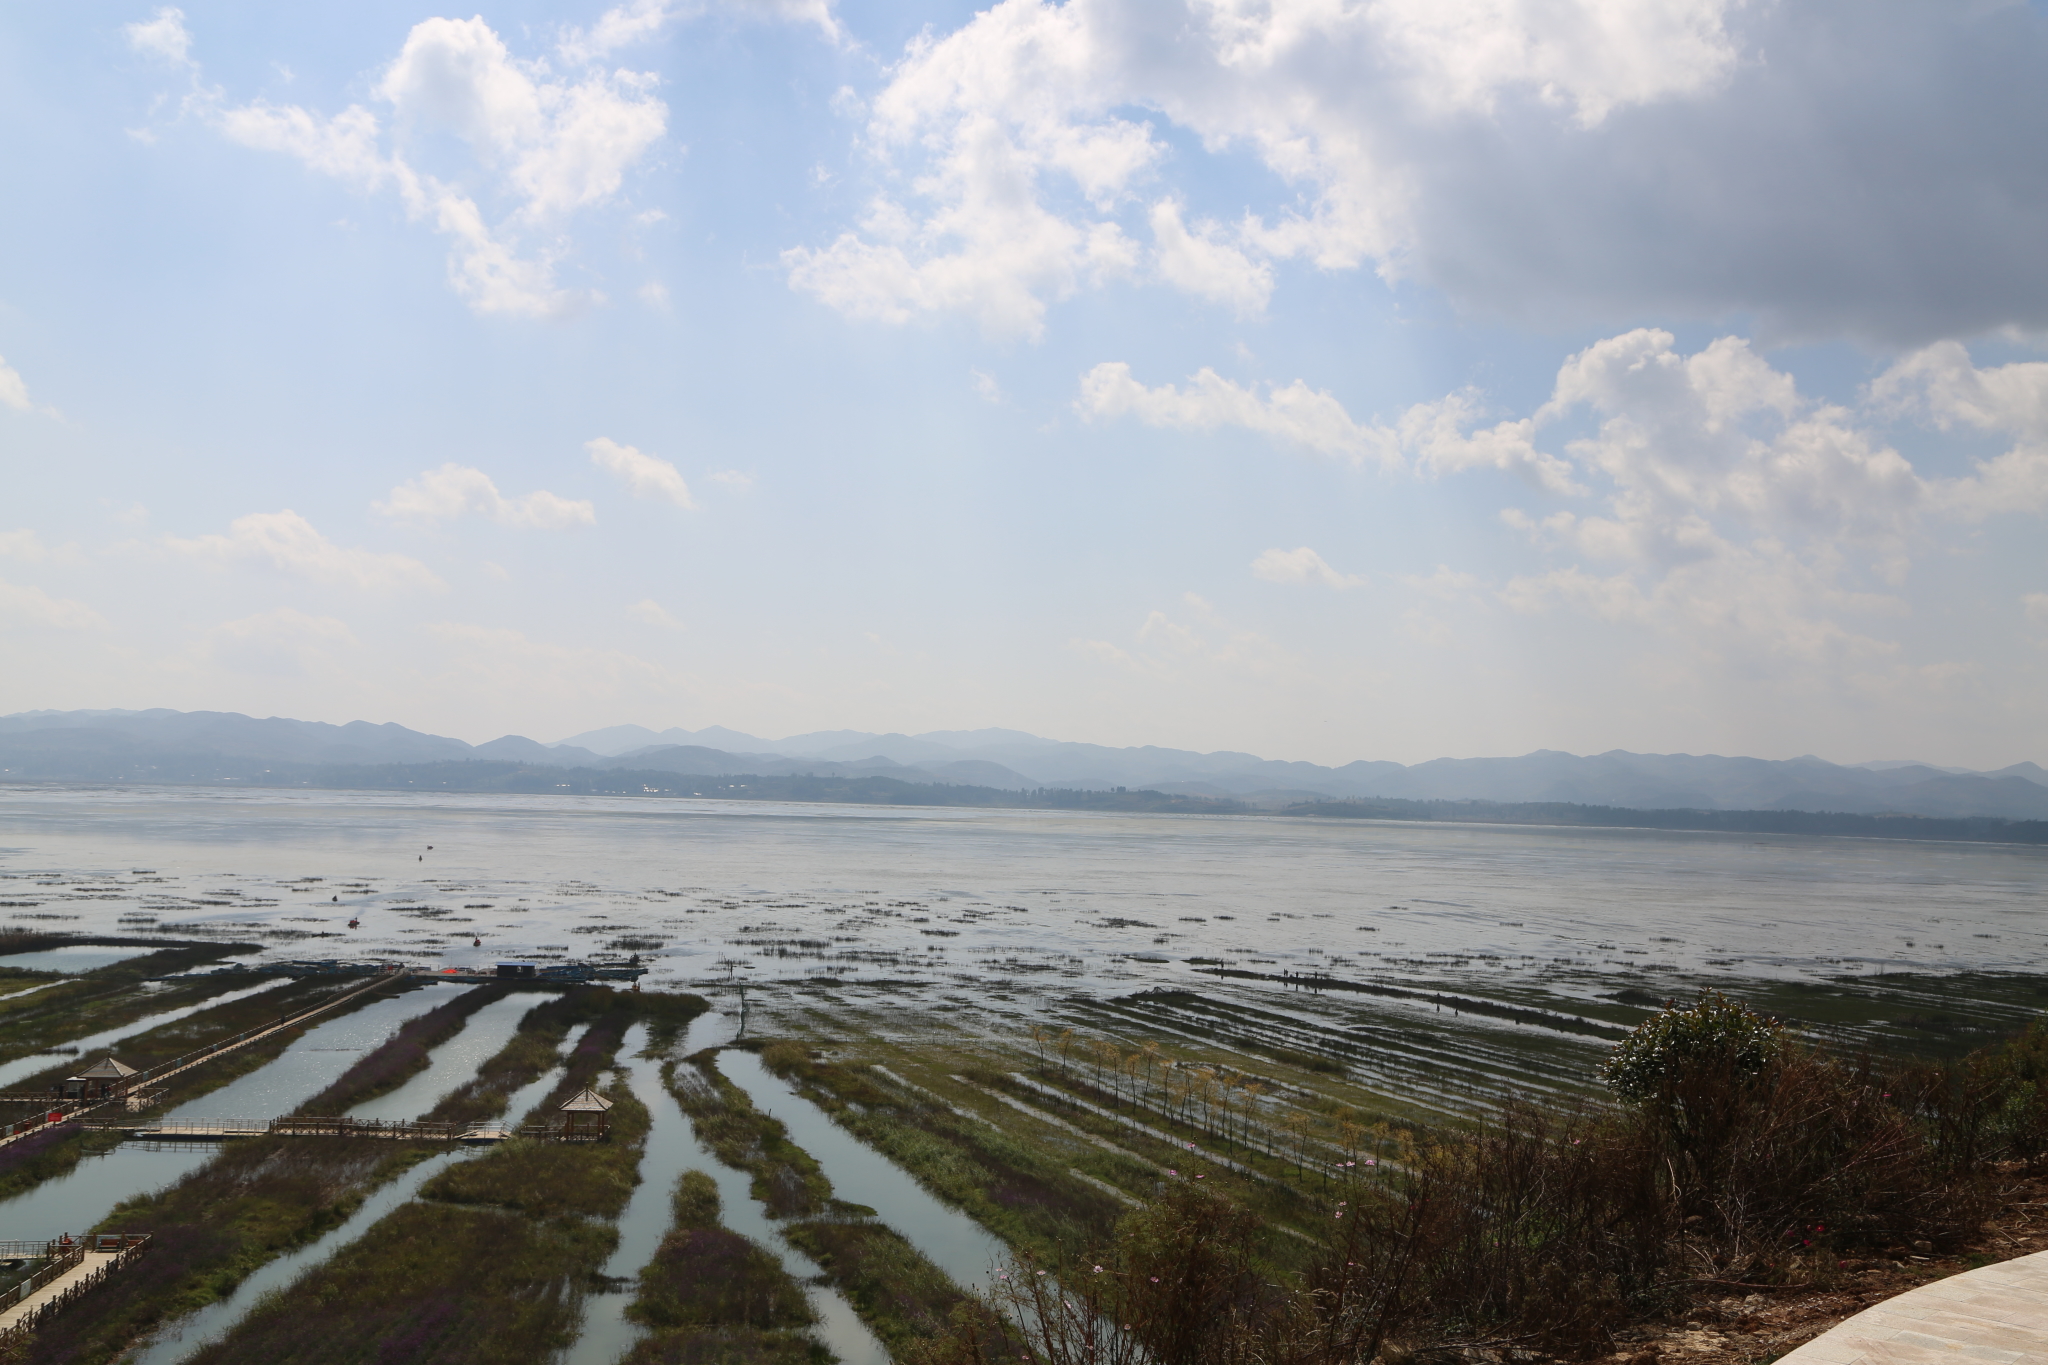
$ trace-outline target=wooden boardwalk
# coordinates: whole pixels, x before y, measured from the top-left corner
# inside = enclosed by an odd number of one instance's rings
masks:
[[[292,1115],[265,1120],[240,1118],[199,1118],[140,1122],[108,1118],[90,1123],[94,1129],[125,1132],[132,1138],[151,1141],[217,1141],[260,1136],[355,1137],[389,1140],[451,1142],[474,1144],[499,1142],[518,1137],[542,1141],[596,1141],[597,1134],[576,1131],[561,1124],[516,1126],[497,1122],[472,1124],[425,1121],[403,1121],[320,1116]]]
[[[0,1297],[0,1345],[30,1332],[43,1316],[57,1310],[98,1281],[146,1251],[150,1238],[145,1234],[97,1234],[89,1237],[42,1245],[49,1251],[51,1264],[31,1279]]]
[[[1815,1339],[1779,1358],[1778,1365],[2013,1365],[2048,1363],[2048,1252],[2041,1252],[1954,1275],[1907,1291],[1852,1316]]]
[[[0,1148],[112,1105],[131,1111],[148,1106],[155,1099],[144,1091],[203,1064],[291,1028],[394,980],[406,979],[395,973],[371,978],[367,983],[293,1015],[285,1016],[171,1060],[157,1068],[140,1072],[118,1093],[101,1100],[81,1104],[39,1096],[0,1096],[0,1100],[35,1101],[50,1106],[45,1114],[0,1133]]]

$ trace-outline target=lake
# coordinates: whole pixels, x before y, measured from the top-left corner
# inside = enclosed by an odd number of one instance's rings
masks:
[[[1293,819],[521,796],[157,787],[5,788],[0,788],[0,914],[22,929],[247,938],[273,957],[398,956],[416,964],[448,965],[638,951],[651,966],[650,987],[708,986],[742,971],[759,982],[837,974],[850,981],[997,983],[1004,989],[1121,992],[1191,980],[1189,958],[1222,959],[1252,971],[1326,971],[1338,977],[1535,984],[1559,998],[1590,997],[1613,972],[1652,982],[1830,980],[1853,974],[2039,972],[2048,953],[2048,848],[1826,838]]]

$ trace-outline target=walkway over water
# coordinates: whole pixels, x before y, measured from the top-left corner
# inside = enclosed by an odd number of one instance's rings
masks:
[[[1851,1317],[1779,1359],[1778,1365],[1924,1365],[2009,1365],[2048,1361],[2048,1251],[1958,1274],[1902,1293]]]
[[[111,1105],[131,1110],[153,1103],[157,1097],[150,1089],[205,1063],[285,1031],[401,978],[389,973],[291,1015],[286,1015],[135,1074],[105,1097],[82,1104],[76,1101],[50,1100],[38,1095],[0,1097],[49,1103],[52,1107],[45,1113],[0,1132],[0,1147]]]
[[[7,1244],[9,1248],[34,1249],[34,1254],[47,1259],[47,1264],[27,1280],[0,1297],[0,1344],[31,1329],[45,1314],[57,1310],[100,1279],[118,1269],[147,1249],[149,1235],[114,1233],[38,1244],[24,1243]]]
[[[343,1116],[290,1115],[269,1119],[229,1118],[198,1118],[145,1121],[110,1119],[88,1121],[85,1126],[96,1130],[125,1132],[132,1138],[150,1141],[211,1141],[260,1136],[356,1137],[401,1140],[477,1143],[497,1142],[516,1137],[555,1142],[586,1142],[603,1140],[604,1132],[562,1123],[516,1126],[500,1123],[469,1124],[418,1120],[411,1121],[352,1118]]]

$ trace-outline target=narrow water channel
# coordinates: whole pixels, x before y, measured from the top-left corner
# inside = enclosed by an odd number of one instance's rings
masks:
[[[625,1036],[619,1054],[619,1067],[633,1093],[650,1110],[651,1126],[639,1173],[640,1181],[618,1222],[619,1243],[601,1272],[607,1277],[632,1278],[651,1261],[670,1223],[670,1197],[680,1176],[692,1163],[686,1118],[660,1081],[659,1061],[637,1056],[647,1044],[647,1027],[636,1024]],[[611,1365],[627,1352],[642,1333],[623,1316],[637,1289],[630,1287],[620,1291],[587,1294],[580,1336],[562,1359],[562,1365]]]
[[[200,1002],[139,1019],[129,1024],[65,1042],[64,1046],[78,1048],[80,1065],[86,1065],[86,1055],[117,1041],[182,1019],[201,1011],[277,988],[290,982],[292,978],[279,977],[268,979],[252,986],[214,996]],[[5,1089],[19,1081],[62,1063],[62,1059],[55,1054],[36,1054],[0,1064],[0,1089]]]
[[[313,1242],[256,1271],[227,1297],[163,1329],[132,1365],[168,1365],[191,1354],[209,1341],[225,1337],[270,1290],[282,1287],[326,1262],[333,1254],[363,1234],[372,1224],[414,1197],[427,1180],[451,1164],[483,1154],[487,1146],[439,1153],[374,1193],[344,1223]],[[552,1093],[566,1072],[560,1064],[512,1094],[505,1113],[514,1122]],[[560,1053],[572,1051],[589,1025],[576,1025],[567,1034]],[[214,1151],[213,1144],[188,1144],[200,1160]],[[185,1155],[182,1151],[149,1153],[149,1155]],[[177,1173],[197,1164],[195,1159]]]
[[[86,972],[141,956],[157,950],[146,946],[119,946],[84,944],[71,944],[29,952],[0,956],[0,968],[41,971]]]
[[[481,1007],[470,1016],[462,1030],[433,1050],[428,1068],[389,1093],[354,1106],[346,1112],[350,1117],[410,1120],[425,1114],[441,1099],[474,1076],[479,1065],[502,1049],[510,1040],[522,1018],[544,998],[524,993],[515,993]]]
[[[465,987],[433,986],[373,1003],[353,1013],[316,1024],[272,1062],[225,1087],[172,1109],[164,1117],[276,1117],[325,1087],[365,1050],[381,1041],[399,1022],[438,1004]],[[123,1200],[168,1185],[213,1156],[212,1143],[125,1143],[103,1156],[82,1160],[74,1170],[0,1204],[0,1238],[36,1239],[81,1232],[95,1225]]]
[[[971,1289],[987,1282],[995,1268],[1010,1259],[1008,1248],[967,1215],[942,1203],[899,1167],[836,1125],[824,1112],[763,1067],[755,1053],[733,1050],[719,1054],[718,1068],[747,1094],[756,1108],[783,1122],[793,1140],[817,1160],[839,1198],[876,1209],[881,1220],[898,1232],[961,1287]]]
[[[753,1198],[749,1175],[720,1163],[699,1141],[690,1122],[660,1079],[660,1060],[632,1057],[621,1068],[654,1119],[640,1184],[619,1223],[620,1244],[604,1270],[610,1277],[633,1278],[651,1261],[672,1220],[672,1195],[682,1173],[695,1168],[710,1176],[719,1190],[723,1225],[773,1254],[802,1289],[819,1321],[811,1332],[845,1365],[890,1365],[890,1355],[843,1296],[822,1281],[822,1267],[781,1239],[777,1226]],[[637,1290],[637,1285],[615,1294],[593,1294],[587,1298],[583,1332],[558,1365],[612,1365],[632,1347],[641,1332],[622,1315]],[[735,1019],[712,1011],[692,1021],[674,1055],[685,1056],[730,1042],[738,1028]],[[644,1034],[629,1034],[622,1058],[644,1046]]]
[[[198,1351],[204,1345],[225,1336],[270,1291],[280,1289],[321,1264],[342,1247],[358,1238],[374,1223],[412,1198],[425,1182],[454,1163],[479,1156],[484,1149],[470,1148],[436,1154],[370,1196],[345,1222],[304,1247],[276,1259],[254,1272],[227,1296],[164,1328],[139,1355],[128,1358],[128,1365],[170,1365]]]

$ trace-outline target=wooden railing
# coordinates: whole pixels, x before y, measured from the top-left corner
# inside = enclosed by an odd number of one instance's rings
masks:
[[[147,1249],[151,1239],[148,1233],[112,1233],[73,1238],[67,1236],[49,1241],[0,1243],[0,1248],[30,1247],[47,1262],[21,1283],[0,1294],[0,1314],[30,1300],[51,1283],[77,1268],[90,1252],[105,1258],[88,1273],[31,1306],[0,1332],[0,1346],[32,1333],[42,1319],[62,1308]]]
[[[595,1141],[603,1134],[571,1130],[562,1124],[511,1125],[497,1122],[457,1123],[441,1121],[364,1119],[341,1116],[289,1115],[271,1119],[231,1118],[173,1119],[142,1125],[111,1118],[88,1121],[86,1127],[101,1131],[125,1131],[140,1139],[200,1140],[273,1135],[357,1137],[434,1141],[496,1141],[519,1137],[543,1141]]]
[[[43,1095],[0,1096],[0,1101],[26,1102],[49,1105],[48,1111],[0,1129],[0,1145],[43,1129],[74,1120],[117,1101],[130,1110],[143,1107],[161,1096],[145,1094],[146,1087],[327,1011],[395,979],[397,975],[380,975],[349,991],[294,1014],[285,1015],[141,1071],[128,1078],[101,1097],[82,1102]],[[99,1123],[87,1126],[99,1128],[121,1126]]]

